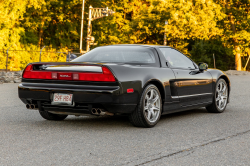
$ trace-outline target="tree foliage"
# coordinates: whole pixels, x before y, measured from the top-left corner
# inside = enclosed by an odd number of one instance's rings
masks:
[[[224,70],[234,67],[233,60],[234,54],[238,63],[242,56],[249,55],[250,29],[250,23],[249,8],[250,0],[154,0],[85,0],[85,4],[84,37],[86,37],[88,10],[88,6],[99,7],[108,7],[116,12],[113,16],[106,17],[92,21],[92,35],[96,38],[97,46],[104,45],[129,43],[134,44],[163,44],[164,32],[166,32],[167,44],[180,50],[198,62],[203,61],[213,66],[212,54],[215,54],[216,58],[217,67]],[[77,0],[2,0],[0,6],[0,38],[2,42],[0,44],[0,49],[6,51],[12,44],[12,49],[20,50],[34,50],[39,51],[42,46],[46,45],[46,51],[57,51],[55,50],[68,51],[74,49],[79,50],[80,29],[82,0]],[[18,52],[12,52],[10,55],[10,62],[11,70],[21,70],[27,63],[38,60],[39,53],[35,52],[26,55]],[[44,57],[55,57],[50,59],[43,59],[50,61],[63,61],[62,54],[54,54],[44,53]],[[4,68],[5,58],[6,54],[0,50],[0,68]],[[165,26],[165,21],[169,22]],[[240,66],[237,62],[235,66]],[[85,40],[82,45],[85,46]]]
[[[222,7],[223,11],[226,15],[225,19],[223,19],[223,21],[218,23],[219,28],[224,29],[224,31],[222,37],[222,41],[223,41],[226,47],[230,47],[234,48],[235,60],[235,65],[237,70],[241,70],[242,65],[241,62],[241,56],[250,55],[249,49],[250,41],[250,0],[217,0],[217,4],[218,2]]]

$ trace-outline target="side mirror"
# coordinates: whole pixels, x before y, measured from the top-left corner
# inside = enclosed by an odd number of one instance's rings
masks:
[[[169,62],[166,62],[166,66],[169,67],[170,67],[168,63]]]
[[[208,65],[205,63],[201,62],[197,65],[199,66],[199,70],[202,71],[207,70],[208,69]]]

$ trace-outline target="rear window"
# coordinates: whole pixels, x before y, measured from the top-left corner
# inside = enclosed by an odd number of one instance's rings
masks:
[[[89,52],[73,60],[72,62],[91,62],[110,63],[131,63],[148,64],[152,64],[156,63],[156,61],[154,53],[149,49],[144,47],[130,46],[111,46],[109,47],[100,47],[96,48]]]

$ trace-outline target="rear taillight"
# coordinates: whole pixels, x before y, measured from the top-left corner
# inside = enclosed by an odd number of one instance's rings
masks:
[[[33,65],[28,65],[24,71],[23,76],[23,78],[30,79],[52,79],[52,72],[46,71],[34,71],[33,69]]]
[[[115,78],[111,71],[106,67],[102,67],[102,73],[97,73],[85,72],[87,73],[79,72],[57,72],[33,70],[33,66],[32,65],[28,65],[30,66],[27,66],[23,74],[23,78],[28,79],[46,79],[61,80],[65,80],[84,81],[90,81],[109,82],[115,82]]]
[[[100,73],[79,73],[79,80],[84,81],[94,81],[109,82],[115,82],[115,79],[113,75],[109,69],[105,67],[102,67],[102,71],[104,72]]]

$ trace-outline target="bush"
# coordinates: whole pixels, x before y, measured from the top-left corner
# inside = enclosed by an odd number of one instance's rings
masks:
[[[21,48],[11,48],[9,52],[8,65],[8,70],[12,71],[16,71],[23,70],[29,62],[30,63],[35,62],[39,62],[40,52],[40,48],[36,46],[32,45]],[[44,48],[41,57],[41,62],[66,62],[66,54],[62,53],[58,53],[61,52],[67,52],[66,48],[58,50],[51,48]],[[0,53],[0,69],[5,69],[6,67],[6,50],[2,50]]]
[[[234,61],[233,48],[228,48],[224,46],[223,45],[221,41],[215,40],[206,41],[200,40],[201,41],[196,41],[194,45],[192,45],[192,50],[190,51],[191,57],[196,63],[203,62],[207,63],[208,64],[210,68],[214,68],[213,53],[215,57],[215,59],[216,69],[225,70],[234,69],[235,63],[234,65]]]

